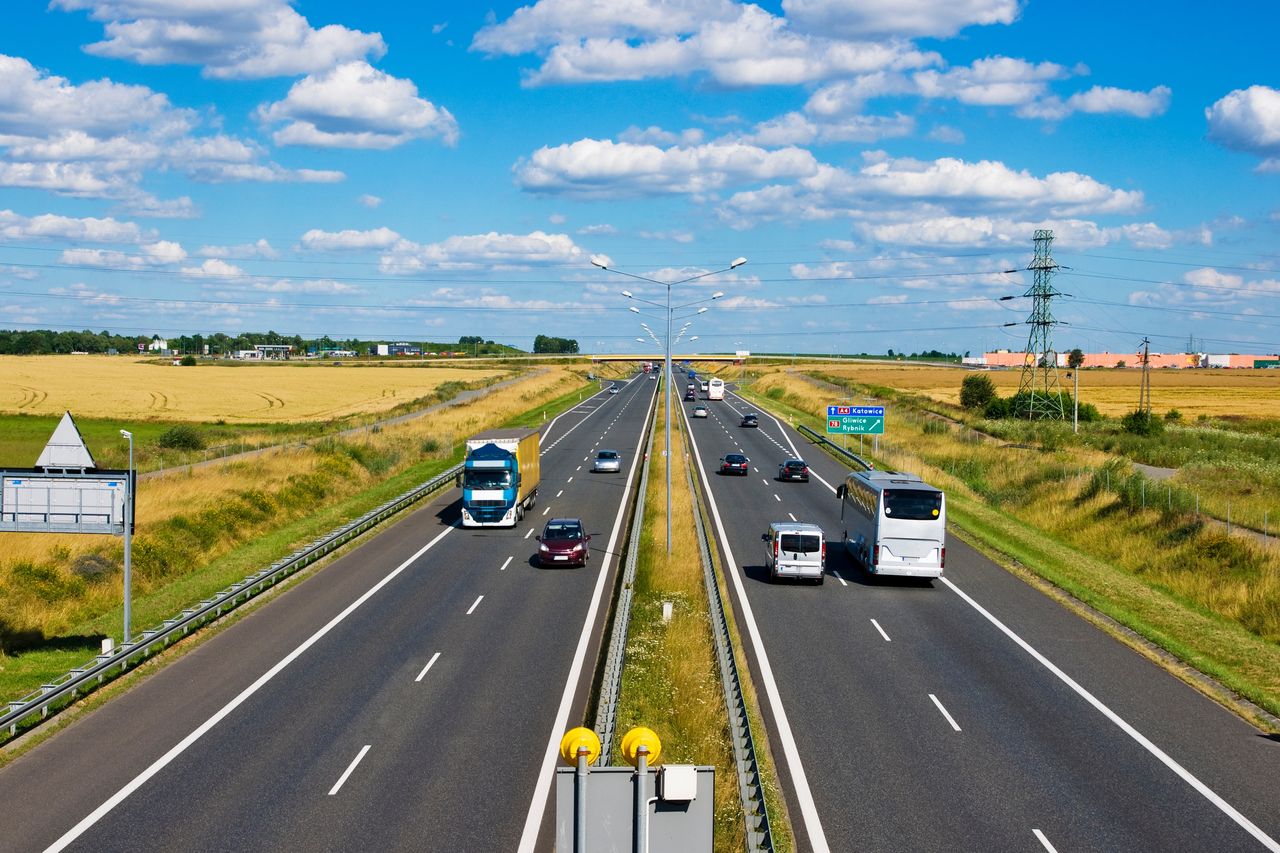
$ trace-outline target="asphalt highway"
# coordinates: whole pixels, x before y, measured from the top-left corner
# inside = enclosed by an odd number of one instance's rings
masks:
[[[1280,744],[951,537],[944,576],[932,581],[871,577],[841,551],[840,505],[833,493],[849,469],[764,412],[758,429],[739,427],[740,412],[758,409],[730,392],[725,400],[681,404],[709,406],[708,419],[688,419],[699,469],[714,504],[715,538],[730,574],[730,590],[793,821],[803,849],[877,851],[990,850],[1151,851],[1280,849]],[[821,525],[828,541],[828,574],[822,586],[796,581],[768,582],[760,534],[774,521],[799,520]],[[806,459],[814,474],[808,484],[776,481],[777,465],[792,456]],[[737,451],[752,459],[748,477],[717,475],[718,458]]]
[[[638,478],[636,456],[658,383],[638,380],[593,397],[551,422],[543,434],[542,477],[537,504],[516,530],[459,528],[459,491],[449,491],[293,587],[0,771],[0,801],[6,805],[0,850],[164,851],[175,850],[513,850],[548,836],[550,771],[560,734],[582,718],[616,568],[628,484]],[[592,537],[588,568],[543,570],[535,565],[536,535],[549,517],[581,517]],[[604,447],[622,452],[621,474],[592,474],[591,459]]]

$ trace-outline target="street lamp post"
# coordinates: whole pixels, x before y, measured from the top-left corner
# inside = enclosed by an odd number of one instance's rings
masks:
[[[671,290],[675,286],[734,269],[746,263],[746,257],[740,257],[732,261],[727,268],[712,271],[672,282],[664,282],[644,276],[611,268],[605,258],[591,257],[591,263],[598,268],[666,287],[666,327],[664,367],[665,397],[665,443],[664,454],[666,474],[666,539],[667,553],[671,554],[671,478],[671,383],[672,379],[671,358],[671,324],[673,309],[671,303]],[[723,292],[716,292],[707,300],[700,300],[675,307],[675,311],[724,296]],[[661,308],[665,306],[635,296],[629,291],[623,290],[621,295]],[[706,312],[705,306],[695,313]],[[633,312],[640,313],[638,309],[631,307]]]
[[[124,595],[123,628],[123,645],[127,646],[131,641],[131,540],[133,521],[133,509],[135,481],[134,472],[134,449],[133,434],[126,430],[121,429],[119,433],[129,441],[128,487],[125,504],[124,543],[124,575],[123,579]]]

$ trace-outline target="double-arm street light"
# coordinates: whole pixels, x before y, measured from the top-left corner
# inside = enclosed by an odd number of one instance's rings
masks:
[[[675,306],[671,305],[671,292],[673,287],[732,270],[746,263],[746,257],[735,258],[726,268],[703,273],[672,282],[665,282],[644,276],[612,268],[604,258],[592,257],[590,262],[600,269],[666,287],[666,304],[643,299],[626,290],[620,292],[626,297],[665,310],[666,325],[664,366],[665,398],[665,447],[664,454],[666,473],[666,537],[667,553],[671,553],[671,389],[672,376],[671,355],[672,340],[671,325],[674,312],[723,297],[725,293],[717,291],[711,297]],[[704,313],[707,308],[703,306],[688,316]],[[640,315],[641,310],[633,306],[629,310]],[[656,335],[649,329],[649,334],[656,339]]]

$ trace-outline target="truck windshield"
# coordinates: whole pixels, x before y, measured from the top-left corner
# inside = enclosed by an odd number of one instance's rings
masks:
[[[511,475],[509,471],[499,470],[469,470],[465,472],[464,484],[467,489],[504,489],[511,487]]]
[[[883,493],[884,514],[891,518],[910,520],[939,520],[942,503],[942,492],[915,489],[909,490],[892,490],[886,489]]]

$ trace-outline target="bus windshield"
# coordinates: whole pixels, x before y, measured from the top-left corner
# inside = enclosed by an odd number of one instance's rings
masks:
[[[884,489],[883,494],[884,515],[891,518],[909,520],[937,520],[940,516],[942,504],[942,492],[918,489]]]
[[[511,486],[511,475],[509,471],[501,470],[469,470],[465,472],[464,486],[469,489],[505,489]]]

